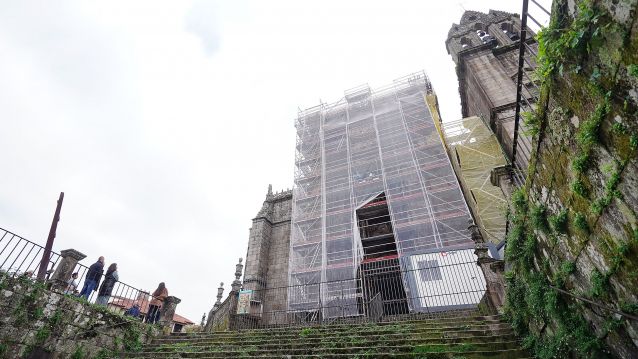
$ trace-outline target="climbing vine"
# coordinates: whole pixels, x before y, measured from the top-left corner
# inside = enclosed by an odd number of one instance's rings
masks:
[[[624,68],[631,77],[638,67],[632,64],[624,67],[618,61],[607,68],[588,59],[598,56],[606,39],[620,29],[609,14],[593,0],[577,1],[574,17],[567,14],[567,2],[558,0],[554,4],[550,25],[537,34],[538,50],[536,77],[541,85],[541,99],[534,112],[523,114],[527,134],[533,137],[536,148],[532,152],[526,185],[511,196],[510,230],[507,237],[506,258],[511,268],[506,274],[507,289],[506,314],[516,331],[524,337],[523,344],[539,358],[577,357],[596,358],[608,356],[609,351],[605,343],[606,335],[621,328],[624,322],[611,316],[604,317],[604,325],[595,333],[583,315],[583,304],[553,288],[572,291],[575,278],[586,278],[588,291],[576,293],[608,304],[614,290],[611,279],[619,275],[633,275],[635,268],[631,258],[638,253],[638,229],[634,228],[628,238],[602,238],[599,221],[616,199],[622,200],[621,183],[630,160],[637,158],[638,138],[635,123],[627,125],[617,118],[635,119],[638,112],[629,99],[620,97],[617,83],[618,69]],[[594,268],[586,273],[579,272],[579,259],[587,245],[603,249],[609,265],[607,269]],[[541,175],[539,162],[549,156],[539,149],[552,148],[568,154],[564,168],[571,168],[566,174],[554,173],[544,165]],[[545,131],[549,122],[548,107],[557,109],[563,115],[555,125],[562,129],[573,123],[568,136],[541,147],[545,137],[559,135]],[[628,313],[638,312],[638,304],[619,301],[619,308]],[[601,151],[612,155],[613,161],[601,164]],[[534,183],[536,178],[543,183],[543,194]],[[623,41],[629,41],[627,34],[622,32]],[[629,215],[636,219],[636,213],[629,209]],[[552,184],[562,187],[551,189]],[[572,252],[566,254],[565,246]]]

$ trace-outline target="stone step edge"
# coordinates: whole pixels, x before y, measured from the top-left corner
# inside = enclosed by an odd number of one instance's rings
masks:
[[[259,349],[255,350],[249,350],[253,354],[258,353],[279,352],[284,351],[288,352],[293,351],[319,351],[324,352],[333,350],[344,351],[347,349],[348,351],[363,350],[368,350],[375,347],[366,346],[364,347],[360,347],[352,346],[354,347],[340,348],[304,348],[280,350],[272,351],[274,350],[263,350]],[[183,351],[175,350],[169,353],[191,354],[220,353],[228,354],[235,353],[245,353],[249,351],[245,348],[242,350],[235,350],[205,351]],[[520,341],[512,341],[508,342],[493,342],[477,344],[475,343],[471,343],[472,346],[487,346],[497,344],[511,344],[515,346],[515,348],[507,349],[500,349],[503,350],[520,350]],[[401,345],[397,346],[383,346],[384,349],[413,349],[417,347],[413,345]],[[449,344],[427,344],[430,346],[449,346]],[[162,351],[147,351],[146,353],[166,353]],[[466,351],[449,351],[456,353],[466,353]],[[426,350],[422,353],[428,352]]]
[[[253,343],[233,344],[205,343],[199,343],[195,345],[187,345],[180,347],[174,347],[167,343],[163,348],[160,344],[154,351],[158,352],[174,351],[184,348],[194,349],[199,348],[203,349],[212,347],[230,349],[240,346],[254,346],[263,349],[293,349],[297,347],[305,348],[322,343],[318,342],[277,343]],[[433,340],[413,339],[400,340],[402,344],[411,345],[456,345],[468,344],[480,346],[487,345],[518,343],[520,346],[520,341],[514,337],[508,337],[501,340],[485,341],[477,341],[467,340],[473,338],[441,338]],[[376,340],[369,340],[364,343],[359,342],[353,345],[367,344],[371,347],[375,347],[379,345],[373,342]],[[342,348],[349,347],[348,342],[340,342],[341,346],[334,346],[334,348]],[[151,346],[145,346],[144,349],[151,349]],[[492,337],[484,337],[487,338],[494,338]]]
[[[469,351],[461,352],[457,351],[408,353],[382,352],[370,353],[370,355],[379,356],[383,355],[403,357],[407,356],[412,357],[421,357],[425,354],[432,353],[432,354],[453,355],[457,354],[470,355],[490,355],[504,353],[513,353],[529,355],[524,349],[520,348],[514,349]],[[223,358],[229,353],[223,352],[206,353],[198,352],[186,352],[179,356],[175,356],[175,358],[184,358],[189,356],[183,356],[183,354],[209,354],[213,356],[196,356],[196,358]],[[135,358],[140,358],[141,354],[145,359],[149,354],[148,358],[157,358],[157,352],[139,352],[128,354]],[[306,358],[309,357],[325,358],[325,354],[287,354],[285,358],[294,357]],[[353,353],[330,353],[331,357],[338,356],[348,357],[353,355]],[[282,354],[274,354],[272,355],[261,355],[260,358],[282,358]],[[231,354],[235,354],[238,352],[231,352]]]
[[[423,322],[395,322],[382,325],[366,323],[349,325],[342,325],[338,326],[334,325],[326,326],[319,325],[299,326],[293,326],[284,328],[262,329],[245,329],[221,331],[182,333],[173,333],[164,336],[178,337],[185,336],[191,336],[189,337],[212,335],[220,333],[259,333],[281,333],[291,331],[296,331],[304,329],[313,329],[319,331],[329,331],[350,330],[351,328],[372,329],[377,328],[382,329],[394,326],[403,326],[407,328],[436,328],[442,326],[489,325],[501,324],[510,325],[510,323],[502,320],[466,320],[462,321],[448,321],[439,323]]]
[[[496,333],[488,334],[482,331],[478,333],[487,335],[470,335],[445,337],[441,336],[419,336],[412,333],[399,333],[377,334],[367,335],[353,334],[348,337],[352,338],[360,338],[370,340],[377,338],[386,338],[399,337],[403,340],[418,340],[422,341],[435,340],[459,340],[497,338],[509,337],[507,338],[518,339],[512,329],[507,329],[508,333]],[[244,345],[248,343],[258,343],[263,345],[267,345],[273,342],[278,343],[282,343],[281,338],[269,338],[261,340],[240,340],[234,341],[212,340],[199,339],[195,340],[171,340],[155,341],[145,346],[166,345],[184,343],[188,343],[194,346],[217,344],[235,345],[240,344]],[[343,336],[307,336],[305,337],[298,337],[294,339],[303,339],[302,343],[312,343],[332,339],[343,338]]]
[[[402,320],[382,322],[367,322],[353,323],[323,324],[309,323],[307,325],[299,324],[294,324],[287,326],[277,326],[261,328],[251,328],[238,330],[236,331],[243,332],[251,331],[254,332],[265,331],[269,332],[276,331],[282,331],[299,328],[330,328],[341,327],[364,326],[384,326],[396,324],[410,324],[433,323],[468,322],[495,322],[508,323],[502,317],[502,315],[498,315],[479,317],[460,317],[435,319],[409,320],[402,321]],[[198,333],[171,333],[170,336],[196,335],[201,334],[216,333],[214,332]]]
[[[508,323],[493,323],[491,324],[472,324],[452,326],[423,327],[407,327],[406,330],[414,333],[433,332],[450,331],[461,332],[475,330],[483,330],[508,329],[512,326]],[[199,335],[182,335],[178,336],[172,335],[166,335],[157,337],[156,339],[169,340],[189,340],[203,338],[243,338],[253,336],[257,333],[245,331],[230,331],[226,332],[218,332]],[[320,330],[313,328],[301,328],[286,332],[276,333],[268,333],[259,336],[282,337],[299,337],[301,332],[305,329],[313,329],[313,334],[332,333],[356,332],[365,333],[390,333],[394,330],[384,330],[377,328],[361,328],[357,330],[348,331],[344,330],[338,331]]]

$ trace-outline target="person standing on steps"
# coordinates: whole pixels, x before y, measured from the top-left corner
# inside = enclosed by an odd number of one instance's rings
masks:
[[[165,286],[165,282],[161,282],[157,288],[152,294],[152,299],[149,305],[146,323],[155,323],[159,320],[160,310],[164,300],[168,296],[168,292]]]
[[[117,270],[117,263],[112,263],[107,270],[103,281],[99,289],[96,304],[102,305],[106,306],[111,295],[111,293],[115,284],[119,279],[119,276]]]
[[[104,257],[100,256],[97,262],[90,266],[85,278],[84,285],[78,297],[84,297],[87,301],[91,293],[91,292],[96,290],[99,284],[101,277],[103,273],[104,261]]]

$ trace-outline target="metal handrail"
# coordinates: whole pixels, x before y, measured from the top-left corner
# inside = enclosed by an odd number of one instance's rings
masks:
[[[638,321],[638,316],[633,315],[604,305],[583,297],[572,293],[568,291],[561,289],[551,285],[547,285],[551,288],[561,293],[571,296],[571,297],[588,303],[596,306],[605,310],[610,311],[632,320]]]

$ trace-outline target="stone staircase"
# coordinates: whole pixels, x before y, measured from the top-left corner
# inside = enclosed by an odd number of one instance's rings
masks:
[[[137,358],[332,358],[346,357],[351,358],[453,358],[457,359],[466,358],[529,358],[528,353],[520,348],[520,342],[515,336],[510,325],[504,322],[500,316],[470,315],[459,317],[358,324],[340,324],[306,327],[272,328],[228,332],[183,334],[179,333],[156,338],[140,352],[130,356]]]

